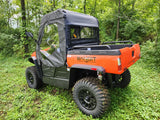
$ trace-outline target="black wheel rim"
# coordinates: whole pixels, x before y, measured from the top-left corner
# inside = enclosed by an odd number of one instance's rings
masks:
[[[122,75],[120,75],[117,80],[116,78],[113,82],[113,86],[115,87],[119,87],[122,81]]]
[[[78,96],[78,98],[82,106],[88,110],[94,110],[97,104],[95,96],[94,97],[93,93],[86,89],[82,89],[84,90],[80,90]]]
[[[119,85],[122,81],[122,75],[120,75],[118,80],[116,81]]]
[[[33,84],[34,82],[34,80],[33,75],[29,72],[27,72],[27,76],[29,83],[29,84]]]

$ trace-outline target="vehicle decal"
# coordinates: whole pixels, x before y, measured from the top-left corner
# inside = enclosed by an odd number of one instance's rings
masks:
[[[77,61],[89,63],[87,62],[96,62],[96,57],[83,57],[77,56]]]

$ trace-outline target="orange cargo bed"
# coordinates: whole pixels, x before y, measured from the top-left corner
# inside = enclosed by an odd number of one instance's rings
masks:
[[[68,52],[67,57],[67,61],[68,67],[72,67],[72,66],[77,64],[80,65],[88,65],[99,66],[104,68],[106,73],[121,74],[133,64],[140,58],[140,46],[137,44],[133,44],[135,45],[128,45],[124,46],[116,45],[116,48],[115,45],[110,45],[110,49],[104,49],[98,50],[97,48],[93,47],[89,47],[81,49],[74,49]]]

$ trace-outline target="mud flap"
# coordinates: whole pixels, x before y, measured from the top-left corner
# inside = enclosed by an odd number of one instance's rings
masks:
[[[110,87],[111,89],[113,87],[112,82],[112,74],[108,73],[105,73],[103,77],[103,80],[102,81],[105,85]]]

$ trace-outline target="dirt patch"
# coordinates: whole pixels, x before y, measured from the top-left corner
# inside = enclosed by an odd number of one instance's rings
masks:
[[[57,92],[56,88],[55,90],[54,88],[51,92],[52,95],[55,95]]]
[[[36,104],[40,104],[41,97],[37,96],[34,100],[35,105]]]

